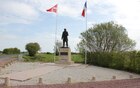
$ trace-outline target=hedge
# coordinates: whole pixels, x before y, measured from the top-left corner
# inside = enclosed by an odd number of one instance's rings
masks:
[[[88,53],[87,57],[88,59],[87,58],[87,63],[90,64],[99,66],[111,68],[115,69],[124,70],[137,73],[140,73],[140,51],[129,51],[127,52],[92,52]]]

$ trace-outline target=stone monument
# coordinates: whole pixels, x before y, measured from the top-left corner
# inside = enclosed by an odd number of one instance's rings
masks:
[[[56,63],[61,64],[73,64],[74,63],[71,59],[71,50],[68,46],[68,33],[64,27],[64,30],[62,34],[63,46],[59,48],[59,61]],[[66,46],[65,48],[65,44],[66,42]]]
[[[71,49],[67,47],[63,47],[59,48],[59,59],[58,63],[61,64],[73,64],[74,63],[71,59]]]

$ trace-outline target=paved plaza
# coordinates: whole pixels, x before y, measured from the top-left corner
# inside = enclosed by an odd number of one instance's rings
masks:
[[[0,76],[0,83],[3,83],[4,81],[3,77],[8,77],[12,80],[10,80],[10,84],[13,86],[20,85],[35,85],[38,83],[38,79],[41,78],[42,78],[43,84],[62,84],[67,82],[68,77],[71,78],[71,82],[73,83],[84,82],[90,82],[93,77],[95,77],[95,81],[106,81],[113,80],[112,77],[115,76],[116,78],[116,80],[124,79],[128,79],[130,78],[130,74],[133,78],[140,78],[140,75],[132,73],[116,70],[105,68],[94,66],[87,65],[81,64],[63,65],[56,64],[52,63],[42,63],[36,62],[32,63],[20,62],[15,62],[14,64],[10,65],[10,66],[3,69],[1,69]]]

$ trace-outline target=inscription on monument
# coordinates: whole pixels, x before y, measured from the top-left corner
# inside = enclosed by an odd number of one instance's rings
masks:
[[[68,55],[68,52],[60,52],[60,55]]]
[[[59,61],[56,63],[61,64],[73,64],[74,63],[71,59],[71,52],[70,48],[63,48],[65,47],[59,49]]]

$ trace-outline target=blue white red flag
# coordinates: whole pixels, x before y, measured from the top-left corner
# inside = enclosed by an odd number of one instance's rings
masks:
[[[84,5],[84,7],[81,15],[84,17],[85,17],[87,9],[87,0]]]

